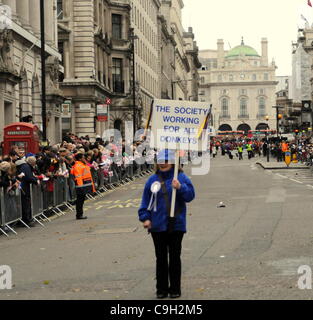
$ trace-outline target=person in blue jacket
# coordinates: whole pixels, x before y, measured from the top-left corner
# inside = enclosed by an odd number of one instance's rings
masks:
[[[171,150],[161,150],[157,156],[156,173],[149,178],[145,185],[141,205],[138,212],[140,221],[143,222],[143,226],[151,233],[154,243],[156,259],[156,280],[157,298],[166,298],[169,294],[171,298],[177,298],[181,296],[181,249],[183,236],[186,231],[186,203],[191,202],[195,196],[194,188],[190,179],[179,169],[178,180],[174,179],[174,174],[175,152]],[[173,225],[170,227],[169,221],[172,191],[174,187],[176,191],[175,216]]]

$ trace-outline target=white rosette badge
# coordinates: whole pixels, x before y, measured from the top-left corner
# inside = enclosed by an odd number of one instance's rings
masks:
[[[150,189],[152,193],[150,200],[149,207],[148,205],[148,210],[151,211],[153,207],[153,211],[156,212],[157,210],[157,193],[160,191],[161,187],[161,183],[159,181],[155,181],[151,186],[151,189]]]

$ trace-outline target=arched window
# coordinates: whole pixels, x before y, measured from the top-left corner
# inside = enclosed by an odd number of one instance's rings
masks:
[[[249,133],[249,130],[251,130],[251,127],[247,124],[242,124],[238,126],[237,129],[239,131],[244,131],[246,135],[247,134]]]
[[[218,131],[232,131],[232,127],[231,126],[227,124],[222,124],[224,125],[219,126]]]
[[[240,114],[238,115],[242,116],[246,116],[248,115],[247,110],[247,99],[245,98],[241,98],[240,101]]]
[[[221,114],[223,118],[224,117],[228,116],[228,100],[225,98],[223,98],[221,102],[221,112],[222,110]]]
[[[116,119],[114,122],[114,129],[117,129],[115,130],[121,131],[122,127],[122,121],[120,119]]]
[[[265,116],[266,114],[266,108],[265,99],[266,98],[262,97],[259,100],[259,116]]]

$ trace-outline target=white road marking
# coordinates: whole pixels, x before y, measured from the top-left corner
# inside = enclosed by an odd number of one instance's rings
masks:
[[[290,178],[290,180],[298,183],[303,184],[303,182]]]
[[[276,175],[282,178],[288,179],[289,178],[285,176],[280,174],[276,173]]]

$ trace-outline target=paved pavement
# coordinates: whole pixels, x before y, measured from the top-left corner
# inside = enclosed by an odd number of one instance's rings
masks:
[[[264,169],[273,169],[271,170],[278,169],[289,169],[287,170],[294,169],[308,169],[310,168],[306,165],[300,162],[296,163],[291,162],[288,168],[285,162],[277,162],[277,159],[276,161],[271,158],[269,162],[265,161],[267,160],[263,158],[259,158],[256,163],[262,167]]]
[[[183,241],[183,252],[182,299],[313,299],[313,290],[300,290],[297,285],[298,277],[297,270],[300,265],[313,266],[312,248],[313,244],[312,189],[305,183],[298,183],[282,176],[285,174],[263,169],[255,164],[255,159],[240,161],[219,156],[211,161],[211,171],[207,176],[192,176],[196,191],[196,200],[189,205],[188,232]],[[137,211],[146,177],[105,196],[96,202],[88,201],[88,220],[76,221],[74,213],[70,212],[43,227],[38,226],[30,230],[18,229],[18,236],[12,235],[8,238],[0,236],[0,265],[9,265],[12,269],[14,286],[12,290],[0,290],[0,299],[136,299],[141,300],[154,299],[155,283],[154,277],[155,269],[154,249],[151,238],[138,222]],[[221,200],[226,204],[226,208],[216,208]]]

